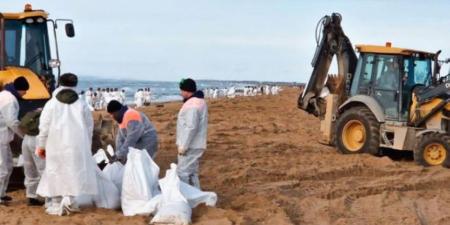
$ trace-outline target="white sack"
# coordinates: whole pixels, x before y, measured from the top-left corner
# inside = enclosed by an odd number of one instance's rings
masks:
[[[182,225],[191,224],[191,219],[192,209],[198,205],[204,203],[209,206],[215,206],[217,199],[217,195],[213,192],[204,192],[190,185],[180,181],[176,171],[177,165],[172,163],[171,165],[171,169],[167,170],[165,177],[159,181],[162,193],[160,198],[160,202],[156,205],[156,214],[151,221],[152,224],[164,223]]]
[[[109,180],[113,182],[121,194],[122,187],[124,170],[124,166],[119,162],[115,162],[111,164],[107,164],[103,169],[103,173]]]
[[[82,208],[92,207],[94,206],[98,208],[116,209],[120,208],[120,192],[114,183],[97,168],[96,170],[97,184],[97,195],[83,195],[75,197],[75,202]]]
[[[121,199],[122,201],[122,209],[125,216],[144,215],[149,215],[153,210],[151,202],[152,198],[159,194],[158,183],[159,168],[149,155],[146,150],[140,150],[130,147],[127,157],[127,162],[124,168]]]

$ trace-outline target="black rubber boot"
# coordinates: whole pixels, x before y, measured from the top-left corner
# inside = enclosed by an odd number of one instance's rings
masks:
[[[3,201],[7,202],[12,200],[13,199],[9,196],[6,195],[2,197],[1,196],[0,200]]]
[[[41,200],[34,198],[28,198],[28,202],[27,205],[30,206],[41,206],[45,204],[45,202]]]

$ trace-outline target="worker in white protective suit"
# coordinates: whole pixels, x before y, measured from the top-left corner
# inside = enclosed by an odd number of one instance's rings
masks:
[[[124,105],[117,101],[113,100],[107,105],[107,110],[117,123],[119,123],[119,129],[116,136],[116,148],[115,157],[124,164],[126,164],[128,152],[130,147],[147,151],[150,157],[155,158],[158,148],[158,138],[156,130],[146,115]]]
[[[107,88],[106,87],[106,91],[103,93],[104,103],[104,108],[106,108],[106,107],[111,100],[113,100],[113,89]]]
[[[219,89],[217,88],[215,88],[213,94],[213,99],[217,99],[219,96]]]
[[[85,98],[86,102],[89,106],[94,108],[93,95],[94,91],[92,87],[90,87],[85,93]]]
[[[94,108],[98,110],[104,109],[103,108],[103,103],[104,105],[103,100],[104,102],[103,97],[103,92],[101,88],[98,88],[96,92],[94,93],[96,94],[95,101],[95,106]]]
[[[141,89],[137,89],[139,90],[135,93],[134,97],[135,101],[134,102],[137,108],[140,107],[142,107],[144,104],[144,97],[143,90]]]
[[[278,95],[278,86],[272,86],[271,90],[271,94],[274,95]]]
[[[265,85],[264,87],[264,91],[265,95],[270,95],[270,91],[271,93],[269,85]]]
[[[120,93],[120,101],[119,102],[123,103],[121,104],[126,104],[126,93],[124,89],[122,89]]]
[[[121,94],[118,88],[115,88],[113,94],[113,100],[120,101],[121,101]]]
[[[183,97],[184,103],[178,114],[176,138],[176,142],[178,149],[178,164],[177,171],[178,175],[183,182],[190,184],[200,189],[199,172],[199,161],[206,149],[208,117],[208,110],[207,105],[204,99],[204,95],[202,91],[197,91],[195,80],[189,79],[183,79],[180,83],[181,96]]]
[[[144,92],[144,105],[147,106],[151,104],[151,92],[150,88],[146,88]]]
[[[236,91],[234,86],[233,86],[229,88],[227,93],[227,97],[230,98],[235,98],[236,94]]]
[[[18,100],[24,96],[29,88],[29,82],[23,77],[17,77],[12,84],[5,85],[4,90],[0,92],[0,204],[5,204],[13,199],[5,194],[8,186],[10,177],[13,169],[13,158],[10,146],[10,142],[12,142],[14,138],[14,133],[22,137],[24,136],[19,128],[20,123],[18,119],[19,111],[19,105]]]
[[[45,168],[45,161],[37,156],[35,152],[37,146],[36,143],[36,137],[39,133],[39,118],[41,113],[41,109],[36,110],[28,112],[20,121],[20,129],[25,133],[22,143],[22,148],[23,166],[25,178],[26,196],[28,200],[27,204],[30,206],[41,206],[45,202],[38,198],[36,191],[42,174]]]
[[[79,211],[78,206],[74,199],[75,196],[87,195],[97,195],[96,165],[91,154],[91,149],[93,129],[93,120],[91,112],[85,102],[80,100],[76,94],[75,90],[78,80],[76,75],[68,73],[61,76],[59,82],[60,86],[54,91],[53,96],[46,104],[40,117],[39,134],[37,138],[37,145],[36,154],[46,160],[46,166],[37,190],[37,194],[52,199],[46,210],[47,213],[53,215],[63,215]]]

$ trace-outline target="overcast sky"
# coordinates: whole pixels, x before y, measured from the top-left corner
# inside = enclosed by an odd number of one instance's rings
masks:
[[[42,8],[49,12],[51,18],[70,18],[74,20],[76,35],[75,39],[69,39],[60,34],[59,41],[63,71],[70,71],[83,76],[173,81],[188,76],[198,79],[293,81],[303,82],[307,80],[312,70],[310,64],[315,48],[314,32],[317,21],[326,14],[339,11],[343,16],[343,27],[353,44],[382,44],[389,40],[395,46],[420,49],[434,52],[443,49],[442,58],[450,58],[450,19],[448,15],[450,1],[422,1],[416,0],[398,1],[382,0],[366,1],[360,0],[348,1],[256,0],[129,0],[123,1],[93,0],[28,0],[35,9]],[[18,0],[1,0],[0,7],[2,11],[21,11],[25,2]]]

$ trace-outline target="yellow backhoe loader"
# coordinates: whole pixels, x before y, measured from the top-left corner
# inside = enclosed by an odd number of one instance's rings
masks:
[[[309,81],[298,100],[298,107],[320,118],[321,122],[321,130],[328,144],[335,145],[340,152],[345,154],[360,153],[381,154],[381,149],[405,150],[414,152],[414,160],[419,164],[426,166],[444,165],[450,167],[450,106],[449,102],[450,84],[447,76],[440,76],[441,64],[449,61],[438,61],[439,51],[435,53],[425,51],[394,47],[388,42],[385,46],[369,45],[356,45],[356,50],[360,53],[358,58],[348,37],[344,34],[341,24],[342,18],[340,14],[334,13],[330,16],[325,16],[320,20],[316,29],[317,48],[312,63],[313,71]],[[327,75],[334,56],[337,60],[338,74],[334,76]]]
[[[72,20],[68,19],[58,19],[54,20],[48,18],[48,13],[43,10],[33,10],[31,4],[26,4],[23,12],[10,13],[4,12],[0,13],[0,91],[7,84],[11,82],[18,77],[22,76],[26,78],[30,84],[30,89],[21,101],[19,101],[20,108],[19,119],[28,112],[44,106],[51,94],[57,84],[57,80],[61,73],[57,34],[58,25],[64,24],[65,32],[67,36],[71,38],[75,36],[74,26]],[[94,113],[95,127],[93,145],[93,149],[97,149],[108,144],[113,144],[115,126],[112,120],[105,117],[105,113]],[[23,180],[21,176],[20,168],[15,168],[11,181],[12,186],[23,184]],[[17,156],[21,153],[20,140],[17,138],[11,145],[13,153],[17,160]],[[55,58],[52,58],[51,47],[54,47]],[[53,43],[50,43],[50,36],[53,36]]]

